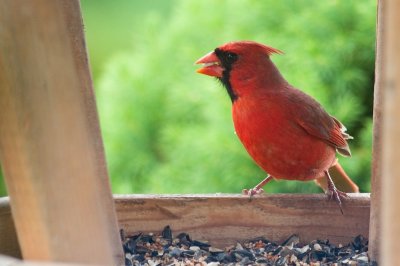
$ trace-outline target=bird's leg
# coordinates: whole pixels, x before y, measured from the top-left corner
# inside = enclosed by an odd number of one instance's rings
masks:
[[[332,180],[328,171],[324,171],[325,173],[326,179],[327,177],[328,188],[327,192],[329,199],[334,199],[338,205],[342,214],[343,214],[341,198],[348,198],[348,195],[344,192],[341,191],[337,189]]]
[[[258,184],[253,188],[251,189],[243,189],[242,192],[243,195],[247,195],[251,197],[250,198],[254,195],[263,193],[265,191],[261,188],[265,185],[270,181],[272,180],[272,176],[269,175]]]

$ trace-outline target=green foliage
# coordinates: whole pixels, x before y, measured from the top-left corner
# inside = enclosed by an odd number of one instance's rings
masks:
[[[162,1],[157,1],[156,6],[154,1],[142,0],[120,0],[116,1],[104,0],[81,0],[81,6],[84,19],[85,33],[90,55],[90,59],[93,73],[95,78],[103,71],[104,63],[111,55],[121,53],[130,49],[134,45],[133,40],[134,33],[142,28],[142,22],[144,16],[149,17],[152,13],[156,12],[158,16],[166,16],[170,11],[174,4],[174,0]]]
[[[369,191],[371,136],[371,109],[373,84],[375,24],[375,1],[314,1],[312,5],[306,1],[185,1],[177,1],[166,20],[163,13],[142,14],[141,27],[136,29],[134,36],[134,44],[130,50],[110,60],[98,84],[97,97],[109,168],[115,193],[176,193],[239,192],[242,188],[253,186],[266,175],[252,161],[234,134],[230,114],[230,101],[220,84],[210,78],[196,74],[193,62],[207,52],[228,41],[246,39],[258,41],[285,51],[285,55],[273,58],[283,74],[292,84],[317,98],[329,112],[344,122],[355,139],[350,143],[354,157],[340,159],[346,170],[360,184],[363,191]],[[314,185],[300,182],[282,181],[270,183],[265,190],[272,192],[314,192],[319,190]]]
[[[207,52],[228,41],[248,39],[264,43],[284,51],[285,55],[274,56],[273,60],[290,83],[310,94],[323,104],[328,111],[344,123],[355,138],[350,144],[353,158],[339,158],[349,175],[357,181],[363,191],[369,191],[372,124],[371,120],[373,80],[374,76],[375,1],[328,1],[284,0],[280,1],[232,0],[173,1],[121,0],[117,1],[99,0],[81,0],[89,53],[97,90],[98,104],[109,169],[114,193],[178,193],[239,192],[243,188],[251,188],[266,175],[252,161],[235,135],[230,115],[230,101],[221,85],[211,78],[196,74],[193,62]],[[318,188],[312,184],[292,181],[270,182],[266,187],[267,192],[319,192]],[[4,185],[0,183],[0,195],[5,194]]]
[[[7,194],[5,185],[1,169],[1,166],[0,169],[0,197],[6,196]]]

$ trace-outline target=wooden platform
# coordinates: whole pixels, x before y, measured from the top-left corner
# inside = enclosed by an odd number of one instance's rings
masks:
[[[264,236],[272,241],[281,242],[294,233],[298,234],[302,242],[308,242],[314,239],[328,239],[333,243],[347,243],[355,236],[360,234],[368,238],[369,224],[370,200],[369,194],[352,194],[344,204],[344,215],[341,214],[339,208],[334,202],[328,201],[324,194],[274,194],[257,197],[251,201],[245,196],[234,194],[208,194],[204,195],[115,195],[115,203],[119,225],[127,235],[143,232],[160,232],[164,226],[170,225],[175,236],[181,232],[189,233],[193,239],[206,240],[218,247],[234,244],[238,241]],[[10,209],[8,203],[8,198],[1,198],[0,203],[0,254],[15,255],[20,254],[15,233],[13,229]]]

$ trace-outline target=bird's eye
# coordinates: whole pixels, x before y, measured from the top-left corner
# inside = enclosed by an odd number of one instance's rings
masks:
[[[237,54],[229,52],[226,53],[226,58],[227,62],[231,64],[237,60]]]

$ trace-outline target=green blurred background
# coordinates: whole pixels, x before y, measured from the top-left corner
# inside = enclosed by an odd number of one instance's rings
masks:
[[[195,73],[194,61],[219,45],[232,40],[254,40],[282,50],[286,54],[273,56],[273,60],[290,83],[315,97],[333,115],[342,121],[355,138],[350,144],[353,158],[338,158],[350,176],[360,185],[361,191],[366,192],[370,190],[370,174],[375,31],[376,2],[372,0],[358,1],[328,1],[214,0],[171,0],[167,1],[129,0],[81,0],[86,35],[109,171],[114,193],[191,193],[240,192],[242,188],[251,188],[266,175],[251,160],[235,135],[231,119],[230,101],[221,85],[213,79]],[[277,181],[267,184],[266,192],[320,192],[319,188],[310,182]],[[5,185],[0,181],[0,195],[6,195]]]

